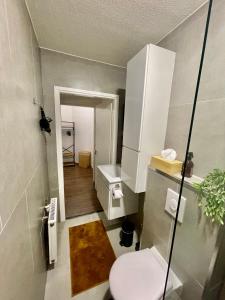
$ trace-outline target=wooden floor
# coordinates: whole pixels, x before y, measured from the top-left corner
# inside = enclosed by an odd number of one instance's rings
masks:
[[[64,182],[65,198],[65,202],[66,218],[70,218],[98,211],[102,211],[102,208],[97,198],[97,195],[93,183],[93,172],[92,168],[80,168],[78,164],[75,167],[71,166],[64,167]]]

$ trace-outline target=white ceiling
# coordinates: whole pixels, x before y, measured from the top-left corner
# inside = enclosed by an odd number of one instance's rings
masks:
[[[116,65],[125,66],[127,61],[147,43],[156,43],[172,30],[205,2],[207,0],[26,0],[31,17],[38,39],[40,47],[46,48]]]

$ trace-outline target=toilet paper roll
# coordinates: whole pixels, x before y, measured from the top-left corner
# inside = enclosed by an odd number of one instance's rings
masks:
[[[123,194],[121,190],[119,189],[112,189],[112,195],[113,199],[121,199],[123,196]]]

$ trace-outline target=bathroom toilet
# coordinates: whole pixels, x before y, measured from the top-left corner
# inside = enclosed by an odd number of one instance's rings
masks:
[[[164,290],[167,268],[167,263],[160,254],[155,247],[154,247],[134,252],[125,254],[121,256],[116,260],[111,269],[109,278],[110,290],[114,300],[158,300],[162,299]],[[167,286],[167,295],[177,289],[182,287],[182,284],[173,271],[171,269]]]

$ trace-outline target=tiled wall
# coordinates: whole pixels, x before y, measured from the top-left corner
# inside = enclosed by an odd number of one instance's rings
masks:
[[[225,87],[224,83],[225,73],[225,21],[224,17],[225,13],[225,1],[221,0],[215,0],[213,5],[205,58],[202,75],[199,93],[198,102],[190,150],[194,152],[194,160],[195,164],[194,173],[199,176],[205,176],[208,172],[214,168],[225,168],[225,117]],[[161,42],[160,46],[167,48],[176,52],[176,60],[169,113],[166,141],[166,147],[171,147],[177,150],[179,159],[183,160],[187,142],[187,136],[189,128],[190,118],[194,96],[202,46],[208,5],[207,4],[174,31]]]
[[[44,293],[46,277],[45,262],[42,239],[42,207],[48,197],[48,186],[45,137],[39,130],[39,107],[33,104],[33,97],[42,102],[41,74],[40,65],[40,55],[36,40],[26,7],[23,0],[0,0],[0,129],[0,138],[1,142],[0,153],[0,176],[1,180],[0,189],[0,267],[0,299],[9,300],[15,299],[22,300],[39,300],[44,298]]]
[[[41,50],[42,70],[42,77],[45,107],[49,115],[54,119],[54,85],[73,88],[111,93],[116,93],[119,88],[125,88],[125,69],[115,67],[94,62],[46,50]],[[53,133],[47,144],[48,161],[50,188],[51,196],[58,196],[58,190],[57,168],[56,152],[55,123],[53,121],[52,125]]]
[[[184,285],[181,300],[189,300],[191,299],[200,300],[201,298],[212,260],[212,257],[215,250],[218,231],[218,227],[212,227],[202,214],[198,204],[196,193],[188,187],[184,187],[183,192],[183,196],[187,198],[186,206],[183,223],[177,225],[176,237],[174,247],[172,262],[172,268]],[[150,247],[154,244],[163,257],[168,260],[171,243],[172,232],[174,225],[174,219],[164,210],[167,191],[168,187],[179,193],[180,184],[167,177],[149,169],[148,179],[144,210],[144,220],[142,236],[142,248]]]

